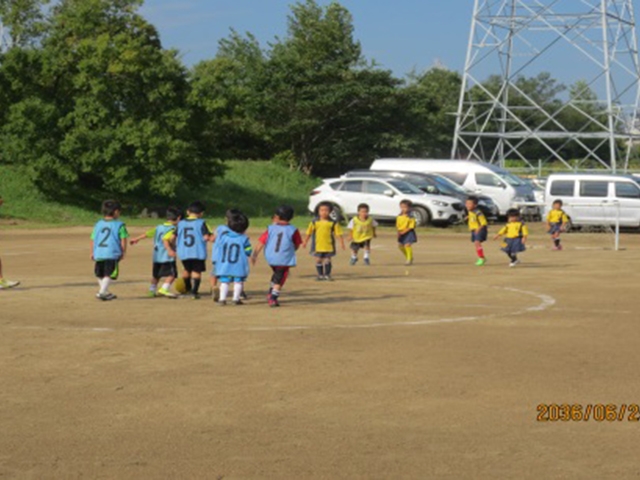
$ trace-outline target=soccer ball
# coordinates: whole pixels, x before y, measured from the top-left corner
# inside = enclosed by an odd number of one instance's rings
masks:
[[[183,278],[179,278],[175,281],[174,286],[176,292],[183,295],[187,293],[187,289],[186,286],[185,281]]]

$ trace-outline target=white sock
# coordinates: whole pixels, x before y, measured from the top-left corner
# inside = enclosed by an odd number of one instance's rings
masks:
[[[150,284],[149,291],[151,292],[155,292],[157,287],[157,285],[155,284]]]
[[[243,290],[243,283],[237,282],[235,284],[234,282],[233,296],[233,300],[236,301],[240,300],[241,295]]]
[[[100,285],[100,294],[104,295],[108,293],[109,287],[111,280],[112,279],[108,277],[104,277],[99,281]]]
[[[171,285],[171,283],[166,282],[162,285],[162,289],[166,291],[168,291],[170,289]]]
[[[364,253],[364,257],[365,259],[369,259],[370,257],[370,251],[365,251]]]
[[[221,283],[219,289],[220,287],[219,297],[219,301],[226,301],[229,291],[229,283]]]
[[[357,260],[357,254],[352,253],[351,258],[355,260],[356,258]]]

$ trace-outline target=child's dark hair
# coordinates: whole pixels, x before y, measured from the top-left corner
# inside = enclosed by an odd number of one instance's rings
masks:
[[[249,220],[247,216],[240,212],[228,219],[228,225],[230,229],[234,232],[239,233],[244,233],[249,227]]]
[[[188,206],[188,212],[196,215],[204,213],[206,209],[205,205],[200,201],[195,201]]]
[[[520,212],[519,210],[515,208],[511,208],[506,212],[506,216],[509,218],[510,217],[518,217],[520,216]]]
[[[555,199],[553,203],[554,207],[556,205],[563,206],[563,201],[559,199]]]
[[[330,212],[332,212],[334,208],[333,206],[334,205],[329,202],[324,201],[318,204],[318,210],[322,207],[326,207],[328,208]]]
[[[105,200],[102,204],[102,208],[101,210],[103,215],[106,216],[112,216],[114,215],[116,211],[120,211],[122,208],[121,204],[117,201],[113,200]]]
[[[472,195],[467,197],[467,201],[469,201],[473,202],[474,205],[478,205],[479,201],[479,198],[476,196]]]
[[[227,222],[237,215],[242,215],[242,211],[238,209],[234,208],[230,208],[232,209],[228,209],[225,213],[225,217],[227,221]]]
[[[169,221],[175,221],[179,220],[182,216],[182,210],[176,207],[172,206],[167,208],[166,215],[166,219]]]
[[[368,212],[370,209],[369,205],[365,203],[362,203],[358,205],[357,210],[360,211],[362,209],[366,209]]]
[[[288,222],[292,220],[294,216],[294,208],[288,205],[282,205],[276,209],[275,214],[280,220]]]
[[[402,206],[408,206],[410,209],[413,205],[412,201],[405,199],[400,202],[401,207]]]

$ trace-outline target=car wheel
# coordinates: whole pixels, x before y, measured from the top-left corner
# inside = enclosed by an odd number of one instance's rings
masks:
[[[431,215],[429,211],[425,208],[421,207],[415,207],[413,210],[413,214],[416,221],[417,226],[425,226],[431,223]]]

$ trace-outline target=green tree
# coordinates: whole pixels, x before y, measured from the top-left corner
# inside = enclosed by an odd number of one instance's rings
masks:
[[[32,45],[37,42],[45,30],[45,16],[43,12],[43,7],[49,3],[49,0],[0,0],[0,22],[8,31],[4,33],[11,47],[21,47]]]

